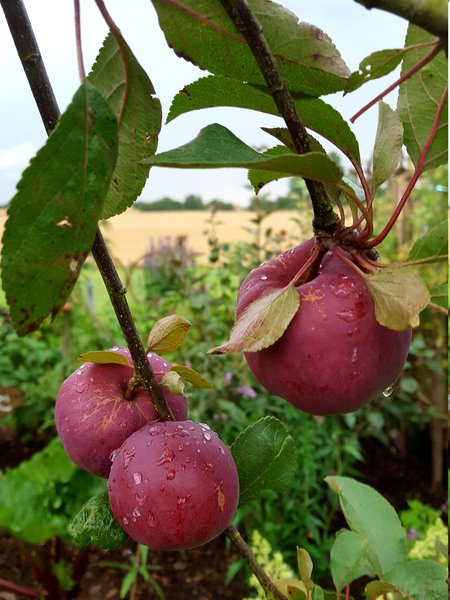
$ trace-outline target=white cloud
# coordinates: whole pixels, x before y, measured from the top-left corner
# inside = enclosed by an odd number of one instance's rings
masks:
[[[0,151],[0,170],[22,170],[27,165],[29,161],[36,152],[37,148],[35,145],[29,142],[25,142],[16,145],[6,150]]]

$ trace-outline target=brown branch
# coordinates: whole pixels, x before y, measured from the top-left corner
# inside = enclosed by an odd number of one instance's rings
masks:
[[[98,228],[92,249],[92,253],[100,272],[134,363],[136,381],[147,390],[160,417],[164,419],[175,419],[165,400],[161,389],[149,364],[144,347],[140,338],[125,296],[126,290],[121,281],[99,229]],[[57,123],[60,113],[55,97],[44,66],[36,39],[24,5],[22,0],[0,0],[3,9],[19,56],[22,62],[30,86],[47,132],[51,131]]]
[[[253,554],[251,549],[242,537],[236,528],[230,525],[226,530],[226,535],[239,555],[243,558],[259,581],[265,593],[267,600],[288,600],[278,589],[273,582],[263,570]]]
[[[245,0],[221,0],[222,5],[239,33],[243,36],[253,54],[281,116],[285,122],[291,137],[295,150],[300,154],[309,153],[311,149],[307,131],[298,114],[291,94],[282,77],[274,56],[266,41],[262,31],[262,27],[257,21]],[[334,213],[333,208],[322,183],[306,179],[304,179],[310,195],[314,213],[313,226],[315,230],[330,233],[334,232],[340,225],[339,217]]]
[[[387,11],[391,13],[404,18],[414,24],[426,30],[433,35],[440,37],[445,43],[448,36],[448,6],[446,0],[395,0],[394,2],[391,0],[354,0],[368,9],[376,8]]]

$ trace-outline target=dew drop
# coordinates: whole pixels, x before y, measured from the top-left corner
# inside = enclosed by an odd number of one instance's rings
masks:
[[[186,463],[190,463],[190,457],[186,457],[185,461]]]
[[[262,275],[260,279],[264,281],[267,280],[267,276],[266,275]]]
[[[152,353],[148,353],[147,356],[148,358],[152,358],[153,354]]]
[[[130,462],[135,455],[135,450],[133,447],[130,451],[126,450],[124,452],[124,468],[127,468]]]
[[[383,396],[386,397],[388,397],[392,395],[394,390],[393,387],[394,386],[388,386],[383,392]]]
[[[147,522],[148,526],[152,528],[156,526],[157,525],[157,521],[153,513],[151,512],[150,511],[147,518]]]
[[[170,481],[174,479],[176,474],[176,471],[173,469],[166,469],[166,479]]]
[[[183,508],[188,500],[190,499],[191,495],[191,494],[186,495],[188,496],[183,497],[179,497],[177,501],[177,506],[181,508]]]
[[[159,434],[161,430],[161,427],[157,425],[153,425],[155,426],[150,427],[148,431],[151,436],[155,436]]]
[[[111,349],[111,351],[116,352],[120,349],[119,348],[118,346],[113,346]]]
[[[92,377],[90,377],[89,380],[91,383],[94,383],[94,378]]]
[[[147,497],[147,494],[142,490],[138,492],[137,492],[135,496],[136,502],[140,505],[142,505],[145,501]]]
[[[203,438],[208,441],[211,441],[212,437],[210,433],[208,432],[204,432],[203,434]]]
[[[141,512],[139,508],[137,507],[135,507],[132,513],[133,517],[138,518],[140,515],[141,517]]]
[[[170,463],[174,460],[175,456],[175,453],[170,449],[166,449],[160,457],[157,463],[158,467],[159,466]]]
[[[128,518],[124,516],[122,519],[122,522],[124,525],[128,525],[129,524],[129,520],[127,519]]]
[[[138,485],[141,483],[142,479],[142,474],[139,472],[134,472],[133,475],[133,479],[135,484]]]
[[[81,394],[82,393],[84,392],[86,388],[86,384],[84,383],[80,383],[76,385],[76,392]]]
[[[190,426],[189,428],[188,426],[189,431],[194,431],[195,429],[195,427],[194,426]]]
[[[168,365],[165,361],[163,364],[164,367],[167,367]]]
[[[109,457],[109,458],[112,463],[115,459],[117,455],[119,450],[117,449],[116,449],[112,451]]]
[[[184,447],[184,446],[183,444],[179,444],[178,446],[178,450],[181,451],[183,451]]]
[[[353,364],[357,362],[358,358],[358,348],[355,346],[353,349],[352,353],[351,362]]]
[[[221,446],[220,448],[220,453],[223,455],[225,455],[225,451]]]
[[[202,473],[204,474],[208,472],[209,472],[213,473],[215,470],[212,464],[210,463],[205,463],[205,467],[203,468]]]

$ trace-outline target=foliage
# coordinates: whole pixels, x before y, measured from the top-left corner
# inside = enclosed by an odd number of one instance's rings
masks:
[[[448,529],[440,518],[437,518],[434,524],[428,527],[425,532],[422,539],[415,540],[408,554],[409,558],[414,559],[432,558],[436,560],[445,567],[447,566],[448,548]]]

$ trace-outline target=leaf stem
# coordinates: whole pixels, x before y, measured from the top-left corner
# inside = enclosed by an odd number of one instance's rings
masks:
[[[143,388],[147,390],[159,415],[163,419],[175,419],[164,398],[162,391],[148,362],[144,347],[140,338],[125,296],[126,290],[121,281],[98,227],[92,250],[93,256],[101,274],[126,342],[131,354],[135,369],[135,376]],[[47,132],[51,131],[57,123],[60,113],[54,94],[45,69],[34,33],[22,0],[0,0],[19,56],[22,62],[30,86]]]
[[[46,591],[38,591],[22,586],[16,584],[7,580],[0,578],[0,587],[10,590],[10,591],[30,597],[38,598],[42,595],[47,595]]]
[[[230,525],[226,530],[226,535],[234,547],[237,552],[245,561],[262,586],[266,596],[267,600],[287,600],[287,598],[278,590],[273,582],[263,570],[257,561],[250,547],[243,539],[239,532],[234,526]]]
[[[436,135],[439,125],[440,118],[448,95],[448,84],[446,86],[437,108],[435,118],[429,135],[424,145],[413,175],[410,180],[407,187],[388,222],[384,228],[376,237],[366,244],[366,247],[370,248],[374,247],[382,242],[391,230],[397,220],[422,172],[427,154]]]
[[[274,56],[262,32],[262,26],[256,19],[245,0],[219,0],[239,33],[242,34],[258,65],[280,114],[284,120],[291,136],[296,153],[303,154],[311,151],[308,134],[298,114],[291,94],[282,77]],[[322,183],[305,179],[313,207],[313,226],[315,230],[330,233],[336,231],[340,225],[340,221],[334,210]]]
[[[449,312],[448,309],[445,308],[435,303],[430,302],[427,307],[430,309],[435,311],[446,316],[448,316]]]
[[[80,80],[81,84],[84,84],[86,80],[86,74],[84,64],[83,53],[82,49],[81,26],[80,4],[79,0],[74,0],[74,6],[75,28],[76,42],[77,58],[79,73]]]
[[[390,92],[412,76],[432,60],[442,49],[442,44],[440,41],[435,44],[430,53],[429,53],[414,65],[399,78],[373,99],[350,118],[350,122],[354,123],[358,118]]]

